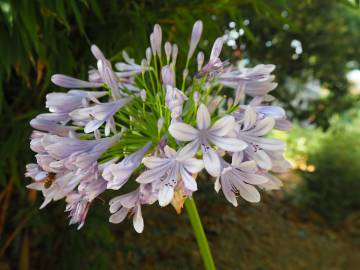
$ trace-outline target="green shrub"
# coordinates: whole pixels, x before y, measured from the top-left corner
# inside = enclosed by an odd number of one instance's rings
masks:
[[[360,120],[359,117],[356,121],[344,123],[344,121],[337,121],[332,129],[326,132],[317,146],[309,150],[307,159],[307,163],[315,166],[315,172],[301,172],[304,180],[297,188],[295,198],[300,206],[303,210],[313,210],[323,216],[330,225],[336,225],[350,213],[360,209],[360,126],[359,124]]]

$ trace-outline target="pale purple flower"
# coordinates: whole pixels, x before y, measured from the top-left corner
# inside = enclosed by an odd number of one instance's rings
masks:
[[[46,108],[48,108],[50,112],[62,113],[69,112],[73,111],[75,109],[89,106],[89,102],[91,101],[95,103],[99,103],[98,99],[106,95],[108,93],[105,91],[89,91],[75,90],[71,90],[66,93],[60,93],[56,92],[47,94],[46,97]]]
[[[171,118],[175,121],[179,121],[181,118],[183,107],[183,103],[188,99],[184,93],[178,89],[167,84],[166,89],[165,104],[166,104],[168,108],[171,113]]]
[[[107,183],[101,176],[104,169],[108,166],[114,163],[116,160],[116,158],[105,163],[100,164],[97,171],[82,180],[78,186],[78,190],[70,193],[66,196],[66,201],[67,203],[65,212],[66,211],[70,212],[70,224],[78,224],[78,229],[82,228],[84,224],[91,204],[93,200],[105,191]]]
[[[212,49],[209,61],[201,70],[198,75],[198,76],[202,76],[207,75],[211,78],[222,72],[224,67],[226,63],[221,61],[219,57],[222,49],[223,43],[223,37],[222,39],[221,37],[216,39],[212,48]]]
[[[275,65],[265,65],[261,64],[251,68],[242,68],[229,71],[220,74],[218,78],[220,83],[225,86],[236,89],[235,103],[238,103],[241,97],[245,94],[252,96],[261,96],[265,95],[272,90],[276,88],[277,83],[273,82],[275,77],[270,73],[275,69]]]
[[[162,35],[162,30],[159,24],[155,24],[153,31],[154,37],[154,48],[156,52],[156,54],[160,57],[161,57],[161,53]]]
[[[161,70],[161,76],[163,85],[167,86],[167,85],[175,87],[175,75],[174,68],[172,64],[168,65],[165,65]]]
[[[123,52],[123,57],[125,61],[126,62],[120,62],[115,64],[115,68],[121,72],[116,72],[115,75],[121,78],[124,77],[129,77],[134,76],[140,74],[148,69],[147,65],[139,65],[135,63],[134,59],[130,58],[128,54],[124,51]]]
[[[26,171],[25,175],[26,177],[30,177],[36,181],[40,181],[44,179],[49,176],[49,172],[44,171],[40,168],[38,164],[31,163],[26,165]]]
[[[71,213],[69,214],[70,220],[69,225],[75,224],[79,224],[77,228],[78,230],[82,228],[85,222],[90,206],[90,202],[86,200],[83,199],[83,195],[79,193],[75,192],[68,194],[66,198],[66,203],[67,203],[65,211]]]
[[[26,186],[27,188],[41,191],[44,197],[44,201],[40,207],[42,209],[53,200],[56,201],[62,199],[74,190],[84,176],[75,175],[72,171],[63,170],[63,172],[56,174],[43,171],[35,176],[35,178],[30,174],[34,172],[34,168],[29,168],[30,163],[27,167],[28,172],[24,175],[31,177],[36,181]],[[45,176],[41,179],[40,176]],[[40,166],[38,170],[41,170]]]
[[[105,57],[98,47],[96,45],[92,45],[91,50],[93,54],[97,60],[97,70],[92,70],[90,73],[90,82],[77,79],[64,75],[59,74],[53,75],[51,79],[54,84],[67,88],[91,88],[102,87],[104,83],[110,88],[114,99],[119,99],[120,95],[117,83],[118,79],[112,69],[111,64]]]
[[[55,135],[66,136],[68,135],[69,131],[74,130],[75,128],[55,123],[57,122],[47,120],[41,117],[45,117],[47,116],[38,115],[38,116],[30,121],[30,125],[35,129],[48,132]],[[51,114],[45,114],[48,115],[53,115]]]
[[[176,140],[189,142],[191,142],[184,147],[195,154],[201,145],[201,147],[205,168],[211,176],[219,176],[221,166],[219,156],[212,147],[210,147],[211,144],[215,145],[221,149],[232,152],[236,152],[244,150],[247,146],[245,142],[237,138],[228,136],[233,132],[237,125],[233,116],[227,115],[218,120],[212,125],[209,112],[205,105],[201,104],[198,109],[197,114],[197,129],[185,123],[180,122],[172,123],[169,128],[169,132]]]
[[[102,103],[92,106],[85,108],[77,109],[73,111],[69,114],[72,120],[76,122],[81,122],[85,124],[84,132],[87,133],[93,132],[97,130],[106,122],[105,129],[105,136],[109,136],[111,130],[116,134],[116,130],[114,121],[113,116],[117,111],[128,103],[132,98],[122,98],[113,102]]]
[[[272,190],[279,190],[283,185],[282,181],[273,175],[269,173],[265,173],[264,176],[266,176],[268,180],[268,181],[262,184],[259,184],[258,187],[262,189],[267,191]]]
[[[237,137],[242,140],[246,142],[249,146],[245,151],[250,158],[256,161],[259,167],[268,170],[272,168],[272,162],[269,156],[269,151],[279,151],[283,153],[285,145],[281,140],[275,138],[271,138],[263,137],[266,135],[274,128],[275,124],[275,120],[271,117],[259,118],[254,108],[250,106],[246,106],[246,108],[242,114],[235,115],[237,120],[241,125],[237,132]]]
[[[97,169],[97,159],[112,145],[121,137],[118,134],[112,137],[94,140],[81,140],[76,138],[66,137],[61,137],[54,135],[46,135],[41,139],[41,143],[46,153],[37,154],[40,157],[45,157],[50,160],[43,164],[46,165],[51,169],[59,171],[66,169],[74,171],[78,175],[85,175],[92,172]]]
[[[260,202],[260,195],[258,191],[254,186],[259,185],[269,182],[268,178],[263,175],[259,174],[255,161],[242,161],[242,154],[234,154],[232,158],[232,162],[233,163],[229,164],[223,160],[223,168],[221,174],[217,179],[215,183],[215,190],[218,192],[221,188],[226,198],[226,199],[236,207],[238,204],[236,197],[239,195],[247,201],[252,202]]]
[[[275,120],[275,124],[274,128],[279,130],[286,131],[290,129],[292,125],[291,126],[291,121],[287,120],[286,114],[284,109],[278,106],[268,105],[261,105],[262,101],[264,101],[265,97],[255,97],[250,103],[249,105],[253,107],[257,114],[257,118],[271,117]],[[241,114],[241,110],[237,113]]]
[[[186,188],[192,191],[197,191],[197,184],[192,175],[200,172],[203,168],[203,161],[193,158],[191,152],[183,149],[181,149],[177,152],[173,149],[165,145],[163,157],[151,156],[143,159],[143,163],[149,170],[144,171],[136,180],[138,182],[142,184],[152,183],[153,188],[158,191],[158,200],[160,206],[166,206],[173,200],[174,191],[179,183],[182,182]]]
[[[51,77],[51,80],[55,85],[66,88],[95,88],[102,87],[103,84],[101,83],[95,82],[91,82],[78,79],[70,77],[70,76],[60,74],[56,74]]]
[[[149,185],[140,185],[140,187],[134,191],[123,195],[118,196],[109,201],[110,209],[110,213],[112,214],[109,219],[110,222],[115,224],[120,223],[131,213],[133,214],[133,225],[136,232],[141,233],[144,228],[144,221],[142,217],[141,208],[141,204],[150,204],[154,203],[156,199],[153,194]]]
[[[103,178],[107,181],[107,188],[116,190],[121,188],[127,182],[129,178],[132,174],[139,166],[144,156],[151,146],[151,142],[149,142],[137,151],[124,158],[121,162],[116,164],[112,164],[106,167],[105,168],[102,174]]]
[[[201,20],[197,20],[199,21],[196,21],[193,27],[192,32],[188,54],[187,59],[188,60],[192,57],[199,42],[201,37],[203,28],[203,24]]]

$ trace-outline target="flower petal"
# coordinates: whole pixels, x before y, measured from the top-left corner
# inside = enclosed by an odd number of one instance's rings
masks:
[[[199,141],[196,139],[186,145],[181,149],[178,152],[178,160],[185,160],[193,157],[197,152],[199,148]]]
[[[117,224],[122,222],[126,217],[129,211],[129,209],[125,208],[121,208],[120,210],[110,216],[109,221],[111,223]]]
[[[220,175],[221,169],[221,165],[219,155],[210,147],[206,146],[202,146],[203,159],[205,168],[208,173],[212,176],[216,177]]]
[[[198,134],[198,130],[191,126],[187,124],[180,122],[175,122],[177,123],[172,123],[169,128],[169,131],[172,136],[176,139],[180,141],[191,141],[197,138]]]
[[[259,202],[260,200],[260,194],[257,189],[253,186],[239,181],[237,183],[238,185],[236,186],[239,191],[240,196],[247,201],[254,203]]]
[[[197,184],[195,180],[190,174],[189,171],[188,173],[182,165],[180,168],[180,173],[184,184],[186,188],[192,191],[196,191],[197,189]]]
[[[230,177],[225,174],[221,176],[221,184],[222,190],[226,199],[232,204],[236,207],[238,206],[238,202],[237,202],[235,193],[233,192],[233,188],[231,185],[231,183],[229,178]]]
[[[189,171],[191,173],[197,173],[201,171],[204,167],[204,164],[202,160],[200,160],[193,158],[189,158],[183,162],[183,164],[187,171]]]
[[[159,205],[163,207],[168,205],[172,200],[174,195],[174,191],[172,187],[168,186],[165,186],[161,189],[160,190],[158,196]]]
[[[222,149],[227,151],[234,152],[238,152],[244,150],[248,145],[243,141],[239,139],[235,138],[221,137],[215,136],[211,136],[209,139],[210,141]]]
[[[220,37],[216,39],[213,45],[210,57],[210,61],[218,58],[221,52],[223,44],[223,39],[224,38]]]
[[[270,117],[267,117],[263,119],[258,121],[253,129],[248,131],[248,133],[254,135],[259,136],[263,136],[270,132],[273,128],[275,125],[275,121],[274,119]]]
[[[215,122],[214,124],[210,129],[211,134],[215,135],[216,136],[224,136],[229,134],[236,126],[235,120],[233,116],[225,116]]]
[[[160,166],[162,166],[169,161],[166,159],[161,158],[153,156],[151,156],[143,159],[143,161],[142,161],[145,166],[150,169],[154,169]]]
[[[200,104],[200,105],[197,111],[197,125],[198,129],[203,130],[203,129],[207,129],[210,127],[211,121],[209,112],[207,108],[204,104]]]
[[[144,222],[141,211],[141,207],[139,203],[136,207],[136,210],[133,219],[133,224],[134,228],[137,233],[142,233],[142,232],[144,228]]]

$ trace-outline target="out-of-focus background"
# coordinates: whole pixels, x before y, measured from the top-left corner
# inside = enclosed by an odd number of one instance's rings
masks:
[[[288,134],[280,133],[274,134],[288,142],[287,157],[295,168],[290,172],[279,176],[284,182],[284,190],[263,194],[262,202],[257,204],[242,202],[236,209],[214,192],[211,179],[199,179],[200,191],[195,194],[201,216],[219,269],[360,269],[360,16],[359,1],[313,0],[298,1],[232,0],[136,1],[64,0],[0,0],[0,262],[1,269],[201,269],[202,263],[186,214],[177,215],[171,207],[161,209],[156,205],[144,208],[145,230],[141,236],[134,232],[130,220],[116,226],[108,223],[108,205],[100,199],[95,201],[85,226],[79,231],[69,225],[63,202],[53,203],[40,212],[41,195],[24,187],[31,181],[24,177],[25,164],[35,160],[29,148],[30,120],[37,114],[44,111],[44,97],[49,92],[62,90],[50,84],[50,76],[57,72],[85,78],[89,66],[94,64],[89,48],[92,43],[97,44],[112,61],[121,60],[121,51],[126,50],[131,56],[140,61],[148,44],[148,36],[154,23],[161,23],[166,39],[178,43],[182,56],[186,54],[192,25],[198,18],[204,21],[204,32],[200,47],[208,55],[215,37],[223,35],[227,39],[223,57],[234,60],[240,66],[252,66],[258,63],[274,63],[277,67],[275,73],[280,86],[273,93],[287,110],[295,125]]]

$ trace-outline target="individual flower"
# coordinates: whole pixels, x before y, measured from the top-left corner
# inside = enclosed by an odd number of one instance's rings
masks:
[[[235,152],[244,150],[247,146],[245,142],[237,138],[231,137],[229,135],[236,127],[236,123],[233,116],[227,115],[221,118],[211,125],[211,120],[209,112],[207,108],[203,103],[198,107],[196,122],[197,120],[197,129],[188,124],[180,122],[172,123],[169,128],[169,132],[176,140],[188,142],[191,142],[184,147],[190,150],[193,156],[201,146],[205,168],[209,174],[216,177],[220,174],[221,165],[219,156],[211,146],[213,144],[226,151]]]
[[[172,64],[168,65],[165,65],[161,70],[161,76],[163,85],[168,86],[168,85],[171,86],[175,87],[175,74],[174,69],[172,65]]]
[[[219,57],[222,49],[223,43],[223,38],[217,38],[214,43],[212,49],[210,56],[209,62],[202,68],[198,75],[199,76],[201,77],[207,75],[211,78],[215,77],[216,76],[223,71],[224,66],[228,63],[226,62],[222,62]]]
[[[105,168],[102,174],[103,178],[107,181],[107,188],[117,190],[121,188],[128,180],[131,175],[139,166],[144,156],[151,146],[151,142],[149,142],[142,147],[142,148],[126,157],[119,163],[110,165]]]
[[[91,101],[95,103],[99,103],[98,99],[106,95],[108,93],[105,91],[91,91],[75,90],[71,90],[66,93],[61,93],[57,92],[46,94],[46,102],[45,106],[49,109],[50,112],[57,113],[68,113],[76,109],[89,106],[89,102]]]
[[[269,155],[271,152],[276,151],[283,153],[285,145],[281,140],[274,138],[263,137],[266,135],[274,128],[275,124],[275,120],[271,117],[259,118],[255,110],[251,106],[247,106],[243,113],[242,118],[237,115],[237,120],[240,125],[237,132],[237,137],[242,140],[246,142],[249,146],[245,151],[249,157],[257,162],[258,166],[266,170],[270,170],[272,167],[272,161]]]
[[[223,73],[218,76],[218,79],[221,84],[228,87],[236,89],[235,98],[236,105],[240,99],[246,94],[252,96],[261,96],[265,95],[269,92],[277,87],[277,83],[273,82],[274,76],[270,74],[276,67],[273,65],[265,65],[261,64],[251,68],[243,68],[231,70]]]
[[[140,74],[144,72],[149,69],[148,68],[147,65],[140,65],[136,64],[134,59],[130,58],[128,54],[124,51],[123,52],[123,57],[125,61],[126,62],[120,62],[115,64],[115,68],[121,72],[116,72],[116,76],[121,78],[125,77],[129,77],[134,76],[138,74]]]
[[[229,164],[223,160],[223,168],[220,176],[216,180],[215,185],[215,189],[217,192],[221,189],[224,194],[226,199],[236,207],[238,204],[236,197],[239,195],[247,201],[252,202],[260,202],[260,195],[258,191],[254,186],[259,185],[269,182],[268,178],[258,173],[258,169],[256,165],[255,161],[242,161],[242,154],[234,154],[232,158],[232,162],[233,163]]]
[[[118,196],[109,201],[111,215],[109,219],[110,223],[121,223],[129,214],[133,214],[133,225],[136,232],[141,233],[144,228],[144,222],[141,211],[141,204],[150,204],[154,203],[156,199],[152,193],[150,185],[140,185],[140,187],[134,191],[123,195]]]
[[[104,134],[109,137],[110,130],[116,133],[116,130],[114,121],[113,116],[119,109],[127,104],[132,98],[122,98],[113,102],[103,103],[84,108],[73,110],[69,115],[73,121],[79,123],[83,123],[85,127],[84,130],[85,133],[89,133],[93,132],[97,130],[106,122]]]
[[[30,121],[30,125],[35,129],[43,131],[46,131],[52,134],[63,136],[67,136],[69,132],[70,131],[76,129],[73,127],[66,126],[59,124],[58,123],[54,121],[50,121],[46,119],[46,115],[50,115],[51,118],[53,118],[53,114],[45,114],[41,115],[41,114],[35,118]],[[64,119],[64,118],[60,118],[60,119]],[[66,120],[68,117],[65,118]]]
[[[203,169],[203,161],[193,158],[189,151],[182,149],[177,152],[168,146],[165,146],[163,155],[162,157],[152,156],[144,158],[143,163],[149,170],[144,171],[136,180],[138,182],[142,184],[152,183],[152,185],[158,192],[158,200],[160,206],[167,206],[172,200],[174,195],[174,191],[179,183],[182,182],[186,188],[192,191],[197,191],[197,184],[192,174],[195,174],[199,172]]]

